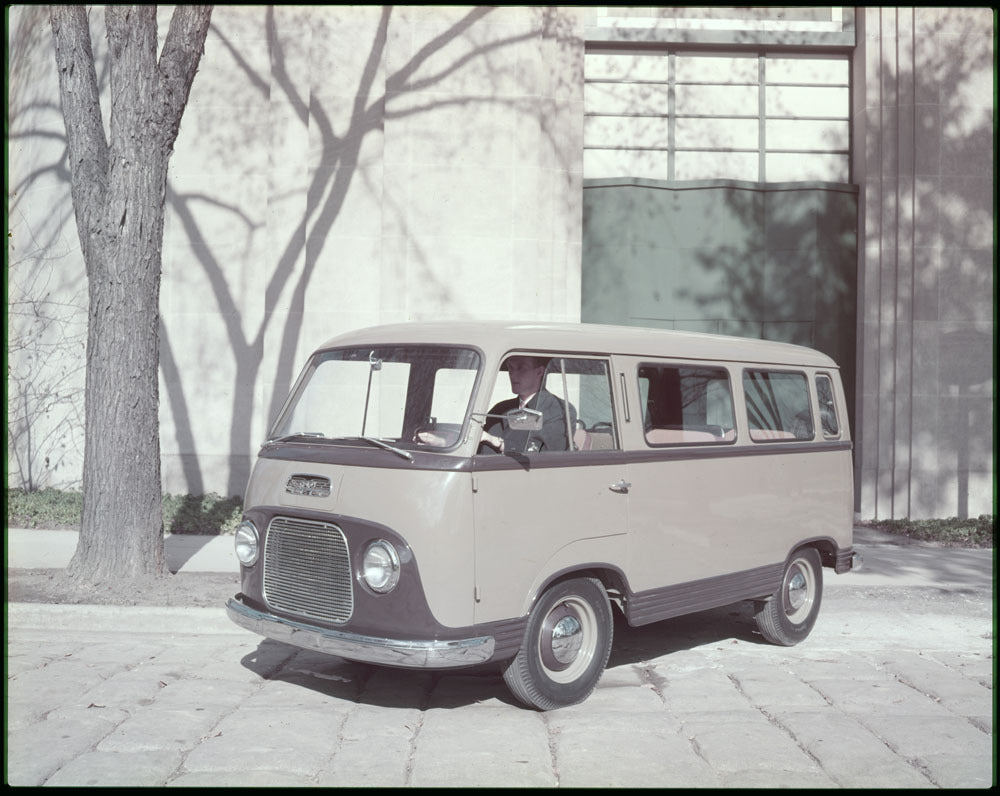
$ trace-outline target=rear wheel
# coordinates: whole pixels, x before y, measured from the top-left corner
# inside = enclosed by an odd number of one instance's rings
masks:
[[[514,695],[525,704],[544,710],[552,709],[582,702],[595,688],[603,672],[611,650],[613,630],[610,602],[600,581],[592,578],[579,578],[555,584],[543,594],[532,610],[520,651],[504,672],[504,680]]]
[[[779,590],[766,600],[757,602],[755,608],[755,617],[758,628],[763,636],[772,643],[784,646],[795,645],[807,637],[816,621],[822,598],[822,567],[819,553],[813,548],[802,548],[794,553],[787,563]]]

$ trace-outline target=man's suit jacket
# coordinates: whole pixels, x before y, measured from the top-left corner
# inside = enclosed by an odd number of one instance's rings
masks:
[[[542,451],[564,451],[568,449],[568,440],[566,424],[566,411],[563,401],[542,388],[528,403],[525,407],[543,412],[543,429],[533,432],[511,430],[506,421],[498,418],[489,418],[488,433],[504,438],[504,453],[522,453]],[[489,415],[501,415],[519,407],[519,399],[515,397],[501,402],[490,410]],[[575,425],[576,411],[572,404],[568,404],[571,428]]]

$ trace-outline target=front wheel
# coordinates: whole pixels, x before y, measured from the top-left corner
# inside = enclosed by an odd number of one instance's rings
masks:
[[[814,625],[819,611],[822,597],[822,567],[819,553],[813,548],[804,548],[795,552],[787,563],[779,590],[766,600],[757,602],[755,608],[755,620],[761,633],[769,642],[784,646],[793,646],[806,638]]]
[[[613,628],[611,608],[607,594],[600,581],[592,578],[578,578],[556,584],[543,594],[532,610],[520,651],[504,672],[504,680],[514,695],[525,704],[544,710],[567,706],[584,701],[595,688],[607,663],[612,644]]]

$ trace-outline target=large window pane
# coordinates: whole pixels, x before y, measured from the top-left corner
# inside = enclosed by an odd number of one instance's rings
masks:
[[[756,442],[791,440],[808,440],[814,438],[808,381],[804,373],[760,370],[745,370],[743,378],[743,384],[751,439]]]
[[[758,86],[677,85],[676,90],[676,111],[678,115],[718,115],[723,113],[728,116],[758,116]]]
[[[799,182],[803,181],[848,182],[850,164],[848,155],[830,155],[813,153],[808,155],[793,153],[769,153],[766,158],[766,170],[767,180],[771,182]]]
[[[845,59],[813,58],[768,58],[766,62],[767,83],[803,83],[847,86],[849,82],[850,63]]]
[[[676,121],[676,147],[685,148],[758,149],[759,144],[759,125],[756,119],[706,118],[681,118]]]
[[[759,156],[755,153],[701,151],[684,151],[676,153],[675,166],[675,180],[726,179],[756,181],[760,180],[759,171]]]
[[[728,371],[718,368],[644,364],[637,371],[646,442],[651,445],[705,444],[732,442],[735,438],[735,425]]]
[[[769,85],[766,90],[766,113],[768,117],[789,117],[793,118],[812,117],[829,117],[848,118],[850,97],[848,87],[830,87]]]
[[[666,115],[668,110],[668,95],[669,87],[665,84],[597,83],[588,83],[585,87],[584,95],[586,112],[592,114]]]
[[[691,56],[677,55],[676,60],[676,80],[680,83],[707,83],[724,84],[747,83],[754,84],[759,83],[759,61],[756,56],[744,57],[714,56]]]
[[[615,150],[587,149],[584,153],[584,171],[588,178],[600,179],[605,178],[628,177],[667,180],[671,179],[667,152],[651,150]]]
[[[849,124],[846,120],[842,121],[824,120],[815,121],[809,120],[768,120],[766,124],[766,145],[768,149],[813,150],[847,150],[849,145]]]
[[[584,122],[584,140],[586,146],[601,146],[641,148],[653,147],[666,149],[669,142],[669,122],[666,118],[609,116],[587,117]]]
[[[585,67],[587,79],[594,80],[643,81],[653,81],[666,82],[668,78],[669,60],[661,55],[639,54],[616,54],[588,53],[585,57]]]

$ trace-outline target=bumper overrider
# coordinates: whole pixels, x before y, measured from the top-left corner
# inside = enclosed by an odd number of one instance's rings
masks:
[[[320,627],[282,617],[255,609],[240,601],[238,597],[228,599],[226,606],[228,616],[237,625],[267,638],[355,661],[380,665],[419,669],[444,669],[478,665],[489,661],[494,655],[496,646],[494,637],[490,635],[450,640],[405,640],[367,636]]]

